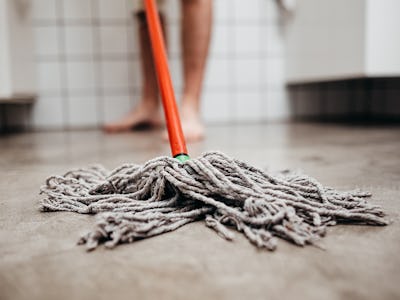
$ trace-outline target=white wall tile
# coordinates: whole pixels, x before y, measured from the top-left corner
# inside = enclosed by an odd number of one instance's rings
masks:
[[[132,19],[129,19],[127,23],[127,40],[128,54],[132,55],[136,55],[139,56],[140,50],[139,39],[138,28],[138,24],[136,18]]]
[[[131,87],[136,90],[141,91],[142,82],[143,82],[141,67],[141,62],[137,59],[135,59],[128,62],[128,71],[130,75],[130,81],[129,83],[130,87]]]
[[[256,24],[240,24],[235,26],[235,50],[238,55],[244,54],[251,55],[256,55],[260,53],[260,26]]]
[[[65,29],[65,50],[67,54],[78,55],[89,55],[93,53],[93,29],[89,26],[67,26]]]
[[[110,88],[127,88],[131,85],[129,81],[128,70],[128,66],[127,62],[123,61],[102,61],[101,71],[102,85],[105,89]]]
[[[58,28],[54,26],[39,26],[34,28],[35,52],[37,56],[58,55],[59,51]]]
[[[261,67],[259,59],[253,59],[255,58],[247,59],[237,58],[231,62],[235,65],[235,82],[238,87],[259,87],[261,82],[260,73]]]
[[[172,81],[177,99],[179,101],[180,101],[181,93],[184,85],[183,76],[182,61],[179,59],[170,59],[169,61],[169,65],[171,76]]]
[[[232,20],[233,18],[232,14],[233,10],[232,4],[232,0],[214,0],[216,1],[213,1],[214,8],[213,6],[214,12],[214,19],[216,22],[223,22],[228,20]]]
[[[63,110],[62,99],[58,97],[44,97],[42,96],[39,101],[36,102],[32,109],[32,117],[35,128],[61,128],[63,125]]]
[[[167,43],[168,53],[173,56],[175,57],[180,56],[182,52],[181,41],[181,37],[180,26],[175,23],[171,23],[173,24],[168,24],[167,35]]]
[[[97,118],[97,111],[98,111],[97,107],[98,103],[96,102],[96,98],[92,96],[88,97],[70,97],[68,100],[68,126],[78,127],[80,126],[84,127],[89,126],[96,126],[98,121]]]
[[[104,112],[104,122],[111,122],[117,120],[129,112],[132,108],[131,100],[130,97],[124,96],[123,97],[119,96],[107,96],[103,98]]]
[[[233,119],[234,101],[226,92],[212,91],[205,91],[202,96],[201,105],[201,113],[204,121],[208,124],[213,124],[229,122]]]
[[[99,2],[99,13],[100,19],[116,19],[123,20],[127,19],[130,15],[131,13],[128,9],[127,4],[125,0],[98,0]]]
[[[123,26],[108,26],[104,25],[100,27],[100,34],[101,54],[127,54],[128,44],[128,30],[127,26],[121,25]]]
[[[55,20],[57,15],[56,12],[56,1],[54,0],[33,0],[32,3],[32,7],[33,11],[32,12],[33,20],[42,21],[47,21],[51,20],[53,21]]]
[[[229,65],[232,61],[226,58],[217,58],[211,56],[207,63],[207,67],[205,77],[205,87],[217,87],[219,88],[224,87],[228,87],[231,83],[231,77]]]
[[[270,24],[278,22],[279,18],[279,9],[277,5],[277,1],[273,0],[259,0],[260,9],[261,15],[261,19],[265,22],[269,22]]]
[[[267,92],[266,107],[266,119],[269,121],[285,121],[289,119],[291,114],[290,111],[290,104],[289,100],[284,91],[276,91],[272,90]]]
[[[269,88],[278,88],[283,89],[286,81],[285,80],[285,62],[283,57],[270,57],[265,60],[265,64],[264,65],[265,69],[263,74],[266,74],[266,82]]]
[[[133,0],[125,0],[126,4],[125,3],[126,7],[126,8],[128,12],[132,12],[133,14],[133,10],[135,7],[135,3],[133,3],[137,1],[136,0],[132,1]]]
[[[164,1],[164,5],[159,7],[159,9],[165,13],[168,20],[169,21],[175,23],[179,22],[179,21],[181,18],[181,1],[179,0],[166,0],[168,1]]]
[[[277,24],[271,24],[268,23],[260,25],[260,43],[261,51],[271,56],[284,56],[284,31],[281,25]]]
[[[224,24],[215,24],[213,27],[212,31],[210,48],[209,52],[213,54],[226,55],[232,53],[232,47],[230,47],[229,40],[230,35],[232,30],[230,25]]]
[[[67,81],[69,90],[75,90],[94,91],[94,67],[92,61],[71,61],[67,63]]]
[[[64,7],[64,16],[67,21],[70,20],[90,20],[92,17],[92,9],[91,4],[92,0],[65,0],[67,1],[63,1]]]
[[[261,121],[263,116],[263,112],[260,93],[257,91],[253,91],[249,92],[245,91],[237,91],[234,96],[234,119],[237,121]]]
[[[234,19],[237,21],[259,21],[261,17],[260,10],[260,0],[245,0],[247,1],[239,0],[231,0],[231,5],[233,5],[234,9]]]
[[[44,61],[37,64],[37,75],[38,81],[37,79],[39,93],[45,93],[59,94],[61,87],[61,64],[58,62],[51,62],[53,61],[47,62]]]

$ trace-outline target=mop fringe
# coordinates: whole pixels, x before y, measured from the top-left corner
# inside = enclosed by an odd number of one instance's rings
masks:
[[[327,226],[350,222],[369,225],[386,225],[385,214],[380,207],[366,202],[372,194],[359,190],[345,191],[341,192],[329,187],[324,187],[315,179],[301,173],[287,172],[273,174],[249,165],[244,162],[214,151],[205,153],[198,158],[189,160],[183,163],[169,157],[160,157],[149,161],[143,165],[125,164],[112,171],[97,166],[71,171],[62,176],[50,176],[40,192],[46,196],[40,201],[41,211],[67,211],[85,214],[99,214],[95,228],[80,239],[79,244],[85,244],[88,250],[94,249],[101,243],[110,248],[122,243],[128,243],[174,230],[186,224],[199,220],[204,220],[206,225],[214,230],[222,237],[228,240],[234,240],[233,229],[245,235],[249,241],[258,247],[272,250],[276,249],[278,237],[302,246],[315,243],[325,235]]]

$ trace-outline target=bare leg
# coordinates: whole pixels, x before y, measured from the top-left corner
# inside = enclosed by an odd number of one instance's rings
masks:
[[[183,97],[181,107],[183,129],[187,140],[194,141],[203,138],[204,134],[204,128],[200,118],[200,101],[201,91],[204,74],[210,41],[212,21],[212,0],[182,0],[182,42],[183,52],[184,74],[184,84]]]
[[[159,110],[158,89],[152,56],[151,47],[146,20],[144,12],[138,12],[137,17],[139,24],[139,40],[141,56],[141,65],[143,82],[141,99],[137,106],[134,108],[126,115],[119,120],[115,122],[108,124],[104,127],[107,132],[118,132],[131,130],[131,129],[141,125],[152,126],[157,126],[161,125],[161,120]],[[164,19],[160,14],[162,26],[164,24]]]

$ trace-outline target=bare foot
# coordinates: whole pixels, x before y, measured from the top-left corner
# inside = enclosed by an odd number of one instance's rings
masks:
[[[198,141],[203,139],[205,131],[203,123],[202,123],[199,110],[191,105],[182,105],[181,110],[182,124],[183,130],[185,137],[188,142],[193,142]]]
[[[105,125],[104,130],[109,133],[125,132],[130,130],[144,126],[147,127],[157,127],[162,125],[162,123],[159,112],[158,106],[152,103],[148,103],[148,101],[142,101],[134,108],[127,114],[119,120]]]
[[[185,138],[187,142],[196,142],[202,140],[204,136],[205,129],[200,117],[200,114],[197,108],[193,107],[193,105],[185,105],[183,104],[180,111],[181,115],[181,119],[182,127]],[[168,134],[166,130],[163,135],[164,140],[168,140]]]

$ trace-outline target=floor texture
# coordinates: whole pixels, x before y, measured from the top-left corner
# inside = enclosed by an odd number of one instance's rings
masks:
[[[276,169],[290,168],[299,169],[316,178],[323,184],[340,189],[363,188],[374,193],[371,201],[384,207],[393,223],[386,227],[342,225],[329,229],[327,237],[320,242],[327,250],[310,247],[301,248],[280,240],[276,252],[259,251],[238,233],[234,242],[224,241],[200,222],[185,226],[177,231],[110,250],[101,247],[90,254],[75,243],[92,225],[95,217],[70,213],[42,213],[38,211],[39,188],[49,174],[61,174],[68,169],[100,162],[110,169],[124,162],[141,163],[156,156],[170,153],[168,146],[160,141],[158,132],[147,133],[143,132],[109,136],[97,131],[57,132],[12,135],[0,137],[0,299],[223,299],[400,299],[400,127],[315,124],[266,124],[260,125],[213,127],[208,129],[208,137],[204,142],[188,146],[193,157],[207,150],[218,150],[256,165]]]

